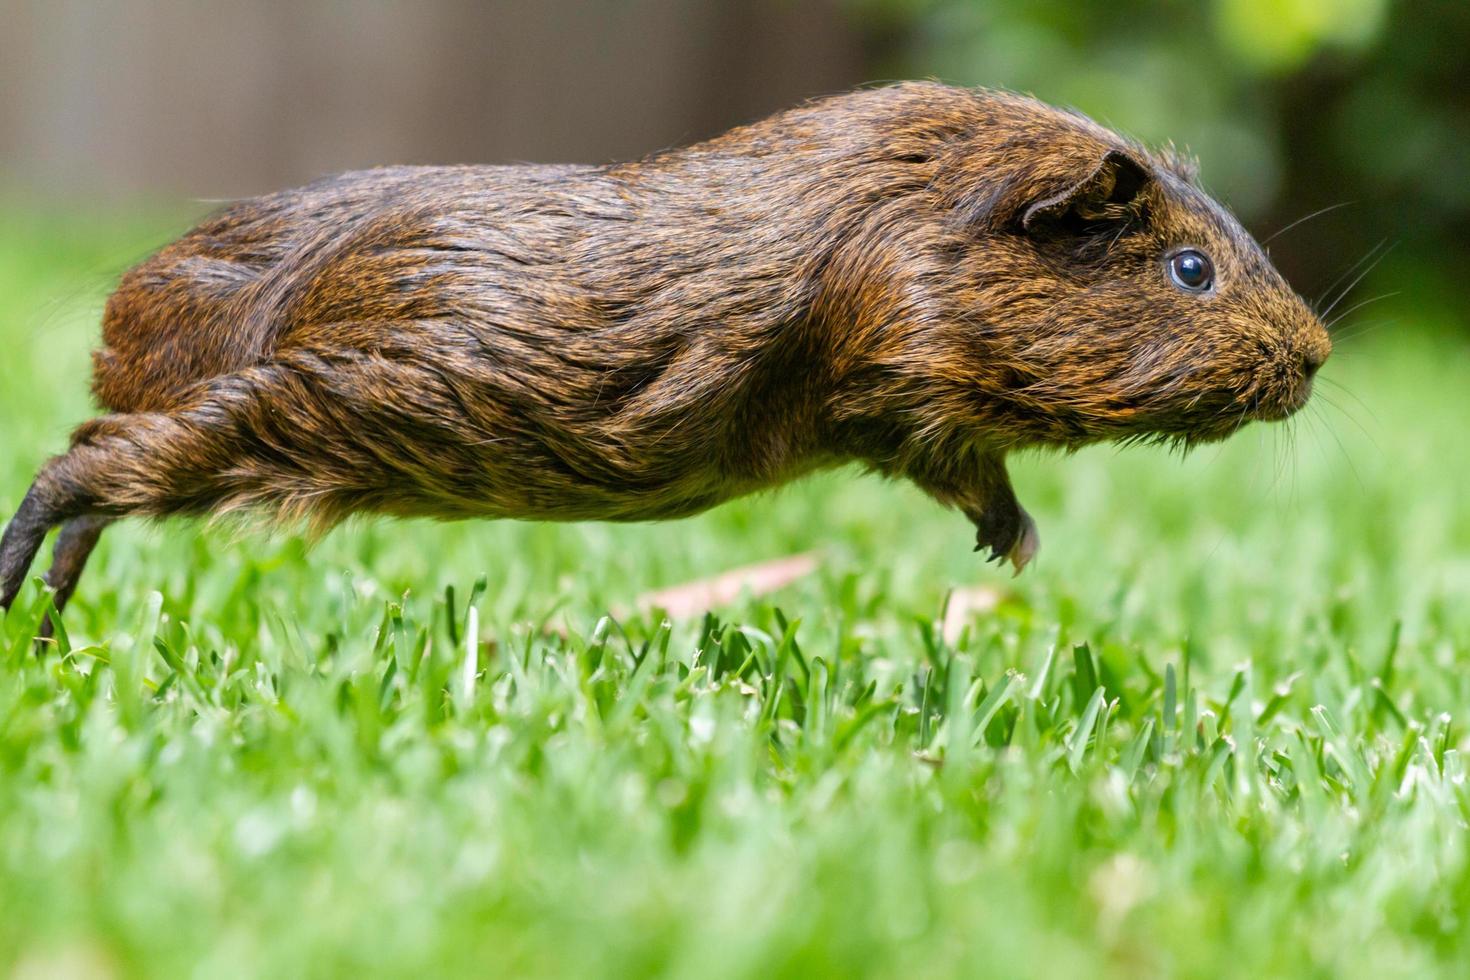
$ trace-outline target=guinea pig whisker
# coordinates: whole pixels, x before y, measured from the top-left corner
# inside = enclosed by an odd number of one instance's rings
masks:
[[[1293,455],[1292,459],[1294,491],[1300,501],[1302,447],[1306,440],[1301,438],[1304,430],[1311,434],[1311,430],[1308,424],[1308,417],[1299,411],[1291,418]],[[1320,445],[1318,450],[1320,455]]]
[[[1400,295],[1401,291],[1395,290],[1360,301],[1352,305],[1345,310],[1340,312],[1324,325],[1330,332],[1351,314],[1373,303]]]
[[[1321,208],[1291,222],[1260,241],[1260,245],[1265,246],[1272,241],[1297,227],[1314,219],[1336,210],[1353,205],[1356,201],[1344,201]]]
[[[1325,467],[1330,464],[1321,436],[1321,431],[1319,427],[1322,423],[1319,407],[1309,404],[1299,415],[1302,420],[1301,424],[1310,436],[1313,445],[1319,458]]]
[[[1366,490],[1366,486],[1352,456],[1348,451],[1341,438],[1332,426],[1320,408],[1315,410],[1317,414],[1313,416],[1320,425],[1332,438],[1348,465],[1360,489]],[[1330,401],[1327,403],[1341,411],[1340,407]],[[1349,420],[1357,424],[1355,420],[1349,415]]]
[[[1266,488],[1271,494],[1275,503],[1279,508],[1280,502],[1279,490],[1280,484],[1280,435],[1277,429],[1273,428],[1266,434],[1266,430],[1262,429],[1261,439],[1267,439],[1271,442],[1270,453],[1270,471],[1269,483]]]
[[[1365,427],[1354,415],[1338,402],[1323,392],[1320,395],[1326,404],[1340,413],[1359,430],[1362,435],[1372,444],[1375,450],[1381,453],[1382,449],[1370,430]],[[1374,415],[1374,422],[1378,421]]]
[[[1329,377],[1318,376],[1317,381],[1332,385],[1338,391],[1353,399],[1370,417],[1376,423],[1381,424],[1381,421],[1368,403],[1339,380]],[[1318,392],[1332,404],[1337,405],[1333,400],[1327,397],[1325,392]]]
[[[1288,419],[1283,437],[1284,447],[1284,456],[1283,463],[1289,478],[1288,507],[1295,509],[1300,509],[1300,479],[1298,434],[1299,428],[1299,417],[1295,415]]]
[[[1378,252],[1382,248],[1386,246],[1389,240],[1384,238],[1368,249],[1366,253],[1340,273],[1322,292],[1312,304],[1314,311],[1320,310],[1327,298],[1333,294],[1339,286],[1355,273],[1364,263],[1370,261]]]
[[[1382,327],[1398,325],[1399,319],[1390,317],[1351,325],[1351,328],[1339,336],[1333,336],[1333,342],[1339,345],[1354,340]]]
[[[1278,501],[1280,492],[1290,468],[1292,427],[1288,419],[1287,424],[1277,427],[1273,430],[1275,446],[1273,456],[1275,467],[1274,487],[1278,494]],[[1288,506],[1290,501],[1288,496]]]
[[[1283,472],[1279,479],[1286,492],[1286,511],[1297,506],[1297,419],[1292,416],[1280,430],[1279,440],[1282,451],[1280,466]]]
[[[1325,320],[1339,304],[1366,276],[1372,272],[1393,249],[1397,243],[1386,247],[1350,281],[1346,287],[1341,290],[1320,316]]]

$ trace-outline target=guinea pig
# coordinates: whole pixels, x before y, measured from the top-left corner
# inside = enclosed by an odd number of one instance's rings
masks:
[[[1250,420],[1283,418],[1303,405],[1331,345],[1325,327],[1232,216],[1198,187],[1193,165],[1172,152],[1153,152],[1079,115],[1012,94],[912,82],[825,98],[695,145],[616,165],[397,167],[350,173],[229,206],[125,274],[106,307],[92,388],[105,414],[78,427],[68,451],[44,464],[0,541],[0,606],[10,607],[48,529],[61,525],[47,582],[62,608],[104,526],[121,516],[215,515],[252,509],[320,531],[352,514],[622,521],[674,518],[847,461],[912,482],[975,523],[979,548],[1021,570],[1038,550],[1038,531],[1014,494],[1004,462],[1012,450],[1151,438],[1188,446],[1225,437]]]

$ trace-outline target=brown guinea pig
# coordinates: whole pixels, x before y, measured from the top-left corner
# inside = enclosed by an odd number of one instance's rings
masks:
[[[1013,94],[905,83],[821,100],[690,147],[612,166],[403,167],[352,173],[228,207],[126,274],[107,305],[93,388],[107,414],[81,425],[68,451],[44,464],[0,542],[0,605],[10,606],[48,528],[62,526],[47,581],[62,607],[105,523],[125,515],[217,514],[252,508],[324,529],[351,513],[570,520],[639,520],[675,517],[848,460],[911,481],[976,523],[979,547],[1022,568],[1038,548],[1036,528],[1014,497],[1004,463],[1011,449],[1151,438],[1189,444],[1225,437],[1250,419],[1280,419],[1303,405],[1331,345],[1324,327],[1230,214],[1197,187],[1192,166],[1171,154],[1156,154],[1081,117]]]

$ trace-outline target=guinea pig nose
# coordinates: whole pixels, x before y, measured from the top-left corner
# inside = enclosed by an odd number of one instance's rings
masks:
[[[1304,354],[1302,363],[1304,375],[1308,380],[1312,379],[1325,361],[1325,355],[1314,349],[1310,349]]]
[[[1311,380],[1329,356],[1332,348],[1331,343],[1323,331],[1320,335],[1312,337],[1300,346],[1301,367],[1306,380]]]

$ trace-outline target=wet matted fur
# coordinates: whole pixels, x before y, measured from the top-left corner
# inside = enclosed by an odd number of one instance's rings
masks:
[[[258,511],[324,528],[352,513],[573,520],[674,518],[845,460],[909,479],[977,524],[979,545],[1021,567],[1037,549],[1036,528],[1014,497],[1003,460],[1015,448],[1148,438],[1190,443],[1223,437],[1251,418],[1279,418],[1301,406],[1330,347],[1325,329],[1236,221],[1197,187],[1191,166],[1171,153],[1154,153],[1080,116],[1013,94],[913,83],[829,97],[690,147],[612,166],[399,167],[341,175],[295,190],[233,204],[126,274],[107,305],[93,388],[105,414],[79,427],[69,450],[44,465],[0,543],[0,604],[11,604],[48,528],[64,523],[49,581],[62,605],[105,523],[118,517]],[[1171,283],[1167,257],[1182,246],[1204,251],[1216,270],[1212,287],[1196,294]]]

